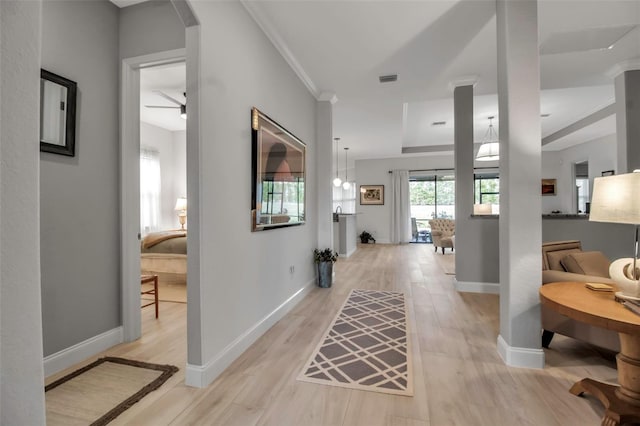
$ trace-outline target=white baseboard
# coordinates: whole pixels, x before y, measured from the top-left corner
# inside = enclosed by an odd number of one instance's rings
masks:
[[[470,282],[466,281],[458,281],[455,276],[453,278],[454,286],[457,291],[462,292],[482,293],[489,294],[500,294],[500,287],[499,283]]]
[[[274,310],[237,338],[232,342],[217,355],[202,366],[197,365],[187,364],[185,372],[185,383],[189,386],[203,388],[207,386],[212,382],[237,358],[262,335],[278,321],[282,318],[301,300],[314,288],[315,284],[315,277]]]
[[[497,341],[497,348],[499,354],[507,366],[526,368],[543,369],[545,364],[545,355],[543,349],[535,349],[509,346],[500,334]]]
[[[123,327],[121,326],[88,339],[44,358],[44,370],[45,378],[74,365],[103,351],[124,341],[123,336]]]
[[[354,254],[356,252],[357,248],[357,246],[355,246],[352,250],[346,253],[346,255],[340,255],[340,257],[347,258]]]

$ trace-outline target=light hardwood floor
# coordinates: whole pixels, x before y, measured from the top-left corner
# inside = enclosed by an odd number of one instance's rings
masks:
[[[189,388],[184,385],[184,368],[186,361],[186,304],[161,303],[160,319],[155,320],[152,309],[146,308],[143,313],[144,337],[136,342],[120,345],[100,354],[177,365],[182,369],[158,390],[150,394],[115,420],[113,425],[365,425],[432,426],[441,425],[598,425],[605,409],[593,397],[581,398],[571,395],[568,390],[575,381],[587,376],[610,382],[616,382],[615,362],[612,355],[571,339],[557,335],[546,353],[546,366],[542,371],[506,367],[495,351],[499,327],[499,296],[456,292],[451,277],[444,274],[435,259],[432,245],[361,245],[352,258],[339,260],[336,266],[336,279],[331,289],[316,288],[287,315],[267,332],[206,389]],[[296,377],[352,288],[385,289],[405,292],[408,301],[415,379],[415,397],[407,397],[360,391],[296,381]],[[80,366],[75,367],[46,380],[48,382]]]

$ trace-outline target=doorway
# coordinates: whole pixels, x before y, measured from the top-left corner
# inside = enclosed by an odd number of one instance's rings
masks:
[[[121,121],[122,131],[120,155],[121,171],[121,251],[122,313],[123,335],[125,341],[132,341],[141,337],[141,310],[140,277],[141,267],[140,250],[142,234],[141,227],[140,188],[141,116],[141,70],[157,67],[165,67],[186,62],[186,49],[177,49],[123,60],[122,75],[122,104]],[[197,114],[192,114],[192,121],[198,120]]]
[[[140,229],[142,240],[140,247],[141,273],[149,282],[142,286],[142,307],[150,311],[155,304],[156,315],[160,315],[157,304],[169,307],[168,303],[186,303],[187,242],[186,151],[186,64],[182,62],[140,68],[140,79]]]

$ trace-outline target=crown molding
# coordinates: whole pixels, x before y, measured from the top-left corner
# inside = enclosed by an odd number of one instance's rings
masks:
[[[333,105],[338,102],[338,99],[335,93],[331,92],[322,92],[317,96],[317,100],[320,101],[325,101],[329,102]]]
[[[296,74],[314,97],[318,100],[319,92],[315,85],[302,66],[295,57],[273,25],[267,20],[261,12],[259,2],[244,0],[240,0],[240,2],[263,32]]]
[[[449,82],[449,89],[453,92],[455,88],[463,86],[472,86],[475,88],[478,82],[478,76],[472,75],[468,75],[470,76],[463,76],[457,79],[453,80]]]
[[[640,58],[635,58],[628,60],[624,61],[615,65],[605,73],[609,78],[614,79],[619,75],[627,71],[636,70],[640,70]]]

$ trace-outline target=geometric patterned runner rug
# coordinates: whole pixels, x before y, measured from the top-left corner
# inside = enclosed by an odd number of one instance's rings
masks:
[[[176,366],[155,364],[113,357],[104,357],[57,380],[45,387],[47,425],[105,425],[114,419],[149,393],[158,388],[178,370]]]
[[[404,294],[399,292],[354,289],[331,324],[299,376],[297,380],[328,385],[407,396],[413,396],[413,378],[411,352],[407,330],[407,319]]]

